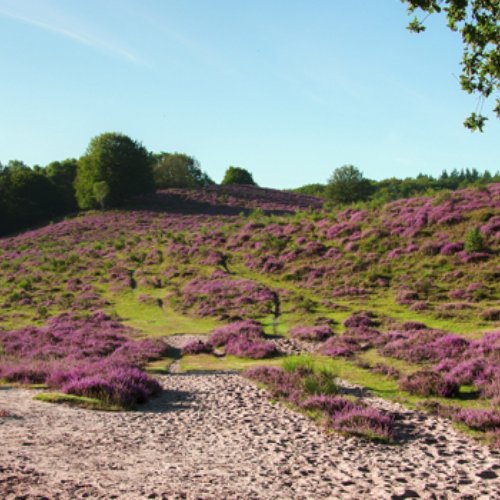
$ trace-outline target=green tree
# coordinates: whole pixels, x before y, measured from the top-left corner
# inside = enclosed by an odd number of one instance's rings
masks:
[[[364,177],[361,171],[352,165],[345,165],[335,170],[329,180],[326,189],[327,197],[333,201],[339,203],[351,203],[357,201],[367,200],[373,191],[372,186],[370,181]]]
[[[223,179],[221,183],[222,185],[237,184],[253,185],[257,185],[253,179],[252,174],[244,168],[238,167],[230,166],[226,171]]]
[[[195,159],[185,154],[177,153],[169,153],[163,152],[153,156],[153,173],[156,187],[161,188],[194,188],[214,184],[213,180],[204,172],[200,168],[199,162]]]
[[[149,152],[141,144],[122,134],[116,133],[104,133],[91,140],[85,155],[78,160],[77,174],[75,182],[76,196],[79,206],[84,209],[93,208],[99,205],[94,188],[95,183],[105,182],[109,189],[107,200],[107,206],[119,206],[132,196],[154,191],[154,183]]]
[[[57,203],[57,191],[54,185],[44,174],[43,170],[35,171],[20,161],[10,161],[0,173],[0,235],[35,225],[60,213]]]
[[[93,192],[95,200],[99,203],[101,209],[104,209],[106,206],[110,191],[107,181],[100,181],[93,184]]]
[[[466,252],[471,253],[483,251],[485,248],[485,244],[483,236],[478,228],[474,227],[469,230],[466,235],[464,244],[464,248]]]
[[[500,51],[498,46],[500,38],[500,2],[496,0],[400,0],[408,5],[408,12],[412,14],[419,9],[425,13],[425,19],[431,14],[445,12],[448,26],[452,30],[461,34],[463,45],[463,54],[461,63],[462,71],[460,78],[460,83],[463,90],[470,94],[474,93],[478,95],[478,108],[464,122],[464,126],[473,131],[478,130],[482,132],[487,118],[481,112],[484,101],[499,89],[500,73]],[[413,32],[420,33],[426,29],[422,21],[415,16],[409,24],[408,29]],[[495,115],[500,119],[500,99],[496,98]]]
[[[61,161],[55,161],[47,165],[44,170],[44,173],[55,186],[58,191],[58,201],[61,211],[67,213],[75,211],[77,208],[77,204],[75,194],[74,184],[76,176],[78,161],[75,159],[68,159]]]

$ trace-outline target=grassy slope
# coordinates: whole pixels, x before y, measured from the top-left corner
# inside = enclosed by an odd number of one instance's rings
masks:
[[[0,289],[5,290],[3,307],[0,317],[0,329],[7,330],[31,324],[44,324],[45,318],[67,311],[78,294],[65,291],[64,284],[69,278],[80,277],[82,281],[91,284],[100,297],[108,301],[105,309],[118,315],[141,336],[163,337],[177,333],[205,334],[221,323],[216,317],[199,317],[191,310],[179,306],[179,290],[193,277],[208,277],[216,267],[204,264],[201,257],[213,249],[225,250],[218,245],[192,243],[193,238],[219,230],[229,241],[248,220],[240,217],[209,217],[195,221],[192,226],[164,228],[164,214],[155,214],[150,225],[143,225],[141,213],[132,216],[129,227],[123,229],[114,222],[100,226],[91,220],[101,215],[93,213],[76,219],[75,223],[87,225],[85,239],[75,242],[75,236],[40,236],[26,242],[14,239],[0,249],[0,257],[14,249],[19,251],[20,256],[4,258],[0,266]],[[389,265],[376,264],[355,274],[349,271],[350,262],[364,258],[361,251],[355,255],[344,252],[345,266],[338,269],[338,283],[366,281],[370,272],[391,272],[391,287],[372,288],[367,298],[336,297],[337,310],[321,303],[331,292],[332,288],[307,287],[300,281],[288,279],[285,272],[271,274],[248,267],[244,262],[248,253],[256,253],[250,246],[226,249],[234,278],[244,278],[290,294],[282,303],[282,316],[277,320],[270,315],[260,316],[267,333],[287,336],[290,327],[296,324],[311,324],[320,317],[336,320],[336,333],[343,332],[342,322],[354,311],[368,309],[383,317],[401,322],[411,320],[476,339],[496,325],[479,318],[479,312],[497,304],[499,287],[489,280],[491,292],[488,298],[472,303],[472,309],[445,317],[434,309],[416,312],[396,302],[395,297],[400,282],[426,276],[433,281],[435,289],[442,294],[457,284],[440,279],[454,269],[454,258],[407,255]],[[361,368],[350,361],[318,358],[321,363],[331,364],[341,377],[370,389],[380,396],[413,404],[420,400],[400,392],[395,381]],[[230,357],[224,358],[203,355],[183,357],[180,367],[185,370],[239,370],[262,363]],[[113,289],[107,276],[117,264],[146,278],[154,276],[162,276],[172,267],[177,271],[158,288],[143,283],[133,290],[126,286]],[[319,216],[303,212],[289,216],[259,216],[255,219],[260,225],[315,223]],[[440,227],[435,230],[448,232],[450,241],[460,239],[471,224],[478,224],[486,219],[485,210],[469,214],[464,222],[450,227]],[[494,271],[495,260],[464,268],[467,276],[460,279],[460,286],[475,280],[488,279]],[[397,367],[402,373],[411,373],[416,367],[403,362],[382,357],[375,350],[360,355],[362,361],[381,362]],[[193,255],[186,257],[164,250],[173,242],[197,249]],[[171,359],[167,358],[148,365],[151,371],[159,373],[165,372]],[[311,256],[298,261],[296,267],[304,265],[321,266],[324,262],[320,257]],[[450,401],[467,407],[485,406],[486,402],[464,398]],[[159,261],[148,263],[146,256],[152,249],[157,249],[166,255]],[[163,299],[163,307],[139,301],[141,295]],[[383,220],[373,217],[365,225],[381,226]],[[418,241],[432,240],[434,233],[427,231]],[[125,217],[128,224],[129,214],[110,212],[109,217]],[[28,296],[32,302],[19,306],[19,297]],[[314,305],[308,310],[299,306],[305,299]],[[53,305],[43,306],[43,300],[48,297],[54,298]],[[34,246],[41,253],[34,259],[29,253]],[[317,231],[305,236],[315,241],[320,238]],[[342,243],[335,240],[327,245],[342,248]],[[430,301],[444,301],[432,295]],[[110,253],[104,258],[98,254],[106,251]],[[266,237],[257,233],[256,240]],[[290,240],[288,247],[293,249],[294,243]],[[173,295],[176,301],[164,298]],[[279,364],[281,359],[270,362]]]

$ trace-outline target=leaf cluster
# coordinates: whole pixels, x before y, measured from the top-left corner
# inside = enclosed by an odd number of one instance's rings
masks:
[[[485,100],[498,90],[500,77],[500,53],[498,45],[500,38],[500,2],[496,0],[402,0],[408,7],[409,13],[413,14],[417,9],[427,14],[422,21],[415,16],[409,23],[408,28],[411,32],[420,33],[426,29],[423,23],[429,15],[444,12],[450,29],[461,34],[463,45],[463,54],[461,63],[462,71],[460,78],[460,83],[463,90],[470,94],[478,94],[478,105],[476,111],[470,114],[464,122],[464,126],[473,131],[478,130],[482,132],[488,118],[480,112]],[[496,116],[500,119],[500,99],[497,97],[494,109]]]

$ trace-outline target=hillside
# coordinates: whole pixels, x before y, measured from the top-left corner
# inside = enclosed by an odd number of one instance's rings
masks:
[[[401,199],[376,208],[362,205],[332,212],[322,208],[322,200],[309,196],[247,186],[209,187],[203,190],[166,190],[140,200],[130,209],[87,213],[16,236],[0,239],[0,376],[6,384],[41,384],[37,398],[103,409],[132,409],[179,383],[178,391],[197,390],[174,375],[178,372],[194,372],[212,399],[217,383],[203,379],[203,371],[247,370],[246,376],[327,431],[340,432],[338,447],[348,434],[374,440],[365,453],[389,442],[404,446],[431,446],[432,421],[423,421],[420,435],[418,419],[431,419],[455,436],[450,420],[463,431],[494,447],[499,443],[500,361],[500,183],[481,188],[442,193],[437,196]],[[449,442],[464,449],[478,445],[459,434]],[[481,461],[471,458],[471,467],[486,469],[495,459],[485,455]],[[224,378],[245,394],[241,379]],[[371,489],[367,482],[349,493],[360,494]],[[392,478],[397,457],[382,473]],[[235,491],[208,490],[199,494],[231,494]],[[378,493],[395,492],[386,483]],[[317,495],[335,491],[320,486]],[[409,461],[423,451],[411,451]],[[484,490],[494,495],[493,483]],[[282,425],[292,425],[287,415]]]

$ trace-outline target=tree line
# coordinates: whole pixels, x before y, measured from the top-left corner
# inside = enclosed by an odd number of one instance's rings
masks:
[[[348,204],[360,201],[372,201],[376,203],[383,203],[402,198],[407,198],[424,194],[431,194],[438,191],[459,189],[471,186],[480,186],[495,182],[500,182],[500,173],[491,174],[488,170],[481,172],[474,168],[470,169],[454,169],[449,173],[445,170],[437,177],[421,174],[403,179],[393,178],[384,179],[379,181],[367,179],[359,169],[351,165],[346,165],[336,169],[325,184],[319,183],[306,185],[293,190],[295,192],[324,198],[336,204]]]
[[[21,161],[11,160],[4,167],[0,162],[0,235],[12,233],[84,209],[110,208],[123,206],[131,198],[165,188],[199,188],[216,183],[201,169],[197,160],[183,153],[151,153],[140,143],[123,134],[115,133],[104,133],[93,138],[82,158],[53,162],[44,167],[36,165],[32,168]],[[243,168],[230,166],[227,170],[221,184],[255,184],[251,174]]]
[[[8,234],[76,212],[80,209],[103,209],[124,206],[133,197],[153,192],[157,189],[176,188],[202,188],[216,183],[201,169],[197,160],[183,153],[151,153],[140,143],[123,134],[115,133],[105,133],[93,138],[81,158],[52,162],[45,167],[35,166],[31,168],[19,160],[10,161],[5,167],[0,164],[0,235]],[[338,205],[369,200],[380,202],[446,189],[457,189],[462,187],[500,181],[499,173],[492,175],[487,171],[480,173],[475,169],[454,170],[448,174],[445,170],[438,179],[427,175],[420,175],[415,178],[399,179],[394,178],[377,181],[366,179],[360,170],[350,164],[335,170],[326,184],[313,184],[297,188],[296,192],[323,197]],[[256,184],[251,173],[242,167],[229,166],[220,184]]]

